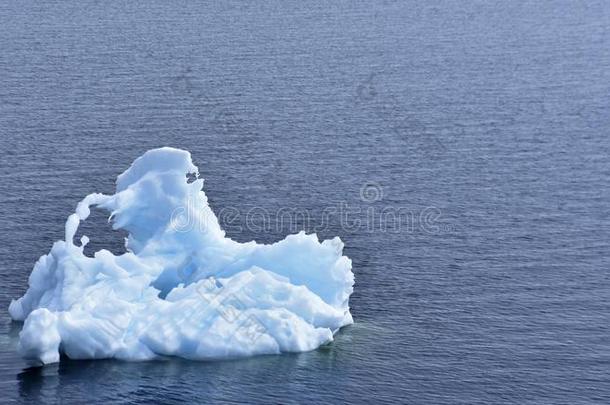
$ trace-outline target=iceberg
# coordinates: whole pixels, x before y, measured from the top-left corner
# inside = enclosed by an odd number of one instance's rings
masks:
[[[239,243],[226,237],[203,192],[203,180],[188,151],[165,147],[148,151],[117,178],[115,195],[90,194],[80,202],[65,223],[65,240],[55,242],[49,253],[39,259],[30,275],[26,294],[10,303],[9,312],[14,321],[24,321],[18,344],[20,355],[34,366],[58,362],[61,354],[73,359],[94,359],[111,358],[139,361],[175,356],[195,360],[220,359],[287,352],[309,351],[329,342],[340,328],[353,322],[348,305],[354,282],[350,259],[342,254],[344,245],[338,237],[320,242],[315,234],[297,233],[273,244]],[[124,229],[129,234],[125,241],[126,253],[115,255],[107,250],[98,250],[91,258],[83,253],[89,240],[86,235],[74,242],[80,222],[86,220],[93,207],[109,211],[113,229]]]

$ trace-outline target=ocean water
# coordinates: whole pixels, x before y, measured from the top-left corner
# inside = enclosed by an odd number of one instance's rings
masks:
[[[0,390],[1,402],[54,403],[240,402],[259,403],[345,402],[573,404],[610,402],[610,3],[603,1],[432,1],[324,2],[320,1],[216,2],[7,0],[0,3]],[[166,145],[190,150],[205,179],[205,189],[229,236],[240,241],[274,242],[301,228],[327,238],[339,235],[345,242],[357,281],[351,303],[355,324],[343,329],[332,344],[308,353],[214,362],[164,361],[141,363],[69,360],[29,370],[15,352],[20,324],[11,323],[7,311],[10,300],[24,293],[32,266],[63,234],[63,223],[81,198],[92,191],[112,193],[115,177],[145,150]],[[82,227],[91,238],[90,251],[104,248],[120,253],[124,235],[112,231],[102,213],[95,213]]]

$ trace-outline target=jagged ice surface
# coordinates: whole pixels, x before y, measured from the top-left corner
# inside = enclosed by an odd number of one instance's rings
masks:
[[[169,148],[150,150],[139,158],[118,178],[114,195],[90,194],[81,201],[65,225],[65,241],[56,242],[49,253],[39,258],[29,278],[29,287],[24,296],[11,302],[9,312],[14,320],[25,321],[20,335],[19,351],[31,364],[45,364],[59,361],[60,352],[74,359],[111,358],[130,360],[147,360],[167,356],[177,356],[190,359],[211,359],[312,350],[330,341],[339,328],[352,322],[348,304],[354,281],[350,260],[342,254],[343,244],[339,238],[319,242],[315,234],[298,233],[274,244],[238,243],[226,237],[208,203],[198,171],[187,151]],[[114,229],[123,228],[129,233],[126,243],[127,253],[117,256],[106,250],[97,251],[93,258],[84,255],[83,250],[89,239],[83,235],[80,245],[73,242],[80,221],[88,218],[92,205],[109,211]],[[196,179],[189,182],[187,174]]]

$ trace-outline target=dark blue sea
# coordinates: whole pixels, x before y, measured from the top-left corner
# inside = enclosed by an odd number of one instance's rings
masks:
[[[610,3],[606,1],[268,1],[264,2],[3,0],[0,11],[0,403],[248,403],[579,404],[610,403]],[[15,351],[21,324],[11,322],[7,310],[10,300],[23,294],[33,265],[64,233],[64,221],[81,198],[92,192],[113,193],[115,178],[146,150],[166,145],[189,150],[201,171],[212,209],[227,213],[220,221],[234,240],[271,243],[303,228],[324,238],[340,236],[352,261],[357,284],[350,301],[355,324],[342,329],[333,343],[313,352],[228,361],[194,362],[177,359],[142,363],[64,360],[41,368],[27,368]],[[124,234],[113,231],[99,211],[81,227],[93,239],[88,247],[122,253]],[[298,212],[291,221],[279,220],[283,208]]]

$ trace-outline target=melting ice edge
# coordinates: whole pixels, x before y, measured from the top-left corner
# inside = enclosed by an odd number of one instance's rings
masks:
[[[192,162],[190,152],[166,147],[148,151],[117,178],[114,195],[90,194],[81,201],[66,223],[65,240],[56,242],[49,253],[38,260],[29,278],[29,287],[24,296],[11,302],[9,312],[14,320],[25,321],[19,338],[18,351],[32,365],[59,362],[60,352],[73,359],[116,358],[126,360],[149,360],[170,356],[201,360],[308,351],[333,340],[333,335],[339,328],[353,322],[349,309],[349,301],[354,282],[350,259],[342,255],[343,244],[338,237],[320,242],[315,234],[297,233],[273,244],[239,243],[226,237],[208,203],[198,169]],[[108,211],[113,228],[127,230],[126,253],[117,256],[106,250],[100,250],[92,257],[85,256],[83,250],[89,239],[84,235],[79,246],[73,241],[80,222],[88,218],[92,205]],[[189,224],[175,222],[181,218],[175,212],[184,212]],[[195,181],[187,181],[187,175],[194,175]]]

